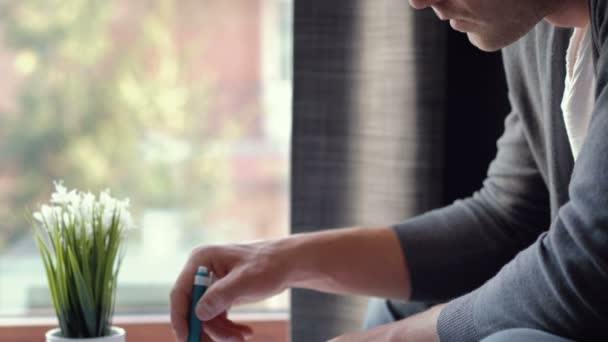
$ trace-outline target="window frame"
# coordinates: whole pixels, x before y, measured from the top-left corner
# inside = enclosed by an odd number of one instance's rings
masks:
[[[169,315],[157,315],[149,316],[116,316],[113,324],[126,330],[128,341],[134,341],[161,342],[172,341],[174,337],[170,324]],[[281,342],[289,340],[289,321],[287,313],[237,313],[229,316],[236,321],[251,326],[254,331],[254,337],[249,341]],[[56,319],[48,317],[41,318],[0,318],[0,334],[1,340],[20,342],[37,342],[42,340],[47,330],[57,327]]]

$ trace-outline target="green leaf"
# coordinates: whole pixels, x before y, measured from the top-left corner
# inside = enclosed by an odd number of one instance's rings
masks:
[[[43,240],[38,231],[35,231],[34,234],[36,244],[42,257],[48,284],[54,308],[57,315],[59,324],[63,332],[67,330],[67,326],[65,318],[64,309],[63,303],[58,296],[56,287],[57,281],[57,277],[54,270],[54,266],[51,258],[50,253],[46,244]]]
[[[90,284],[87,284],[79,267],[78,262],[73,252],[71,247],[68,247],[68,258],[74,274],[76,288],[79,300],[80,300],[80,310],[84,317],[84,321],[86,325],[88,334],[86,337],[91,337],[95,336],[97,319],[96,315],[95,306],[91,289]]]
[[[57,283],[56,284],[56,289],[59,302],[68,305],[67,301],[70,291],[69,293],[67,289],[68,283],[68,279],[66,269],[65,256],[64,249],[64,245],[61,241],[60,230],[56,225],[49,233],[49,238],[53,247],[54,252],[55,256],[56,274]]]

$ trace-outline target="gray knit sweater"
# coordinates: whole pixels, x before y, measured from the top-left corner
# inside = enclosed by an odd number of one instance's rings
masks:
[[[441,340],[461,342],[476,341],[495,332],[509,328],[524,327],[538,329],[578,340],[608,340],[608,0],[590,0],[591,26],[597,81],[596,102],[586,139],[575,166],[572,157],[560,107],[564,87],[566,50],[572,30],[557,28],[545,22],[539,23],[533,31],[503,51],[512,112],[506,119],[504,135],[499,139],[497,156],[491,164],[482,189],[469,198],[394,226],[399,236],[412,278],[412,300],[451,301],[439,316],[438,330]]]

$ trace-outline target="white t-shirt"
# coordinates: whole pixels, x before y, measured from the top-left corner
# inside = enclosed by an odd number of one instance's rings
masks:
[[[594,69],[591,42],[591,35],[587,27],[583,28],[576,28],[572,36],[566,57],[567,71],[564,94],[562,101],[561,106],[563,112],[566,129],[574,159],[575,161],[586,136],[589,123],[594,106],[595,98],[596,79]]]

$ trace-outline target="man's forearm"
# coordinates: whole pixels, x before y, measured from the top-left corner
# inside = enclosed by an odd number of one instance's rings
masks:
[[[391,228],[349,228],[317,233],[295,235],[282,241],[290,269],[287,273],[287,283],[289,287],[295,287],[313,289],[325,292],[344,294],[354,294],[396,299],[408,299],[410,292],[410,279],[405,260],[398,238]]]

